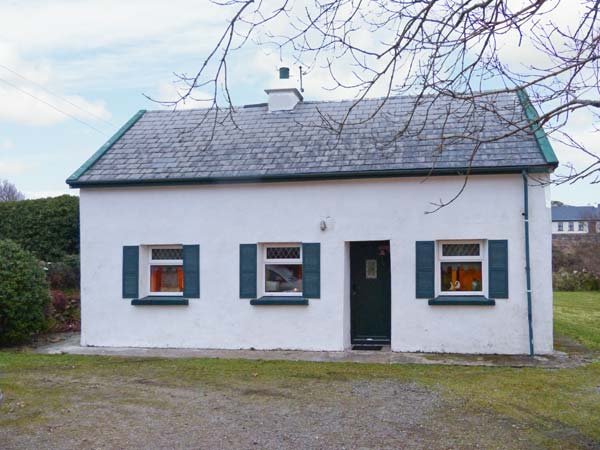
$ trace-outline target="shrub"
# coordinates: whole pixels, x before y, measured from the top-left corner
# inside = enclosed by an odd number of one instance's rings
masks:
[[[567,241],[559,241],[555,240],[553,243],[553,272],[567,271],[570,272],[576,271],[593,273],[596,277],[600,277],[600,235],[594,234],[587,236],[583,236]]]
[[[16,243],[10,240],[0,240],[0,300],[0,344],[13,344],[21,342],[27,339],[44,328],[45,322],[44,311],[50,299],[44,272],[38,260],[29,252],[23,249]]]
[[[47,278],[51,289],[79,289],[80,275],[80,264],[79,255],[68,255],[56,262],[50,262],[46,263]]]
[[[59,197],[11,202],[0,202],[0,235],[4,239],[10,239],[16,242],[23,248],[33,253],[38,259],[46,261],[55,261],[66,255],[79,253],[79,197],[64,195]]]
[[[46,311],[46,315],[48,319],[48,330],[53,332],[80,331],[80,300],[78,295],[68,295],[59,290],[51,290],[51,296],[52,300]]]
[[[600,290],[600,278],[593,274],[584,270],[580,271],[574,270],[575,271],[560,270],[557,272],[553,273],[553,288],[558,291],[587,291]]]

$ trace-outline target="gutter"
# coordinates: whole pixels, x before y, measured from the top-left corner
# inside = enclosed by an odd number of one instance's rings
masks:
[[[338,180],[376,178],[431,176],[452,176],[457,175],[461,176],[486,174],[520,174],[525,166],[495,166],[497,167],[456,168],[433,169],[429,168],[419,169],[399,169],[309,173],[275,174],[233,176],[197,177],[183,178],[141,179],[80,180],[71,177],[67,181],[71,188],[94,187],[107,187],[164,186],[236,184],[248,183],[295,182],[307,181]],[[540,165],[538,166],[528,166],[527,171],[533,173],[548,173],[549,165]]]
[[[534,357],[534,343],[532,317],[532,293],[531,284],[530,261],[529,229],[529,211],[528,188],[528,178],[527,171],[523,170],[522,172],[523,182],[524,206],[524,210],[523,214],[524,218],[525,253],[526,265],[525,264],[526,277],[526,291],[527,297],[528,319],[529,347],[529,355]]]

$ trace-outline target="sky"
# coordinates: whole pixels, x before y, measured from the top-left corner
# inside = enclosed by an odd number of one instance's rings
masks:
[[[51,2],[32,0],[0,0],[0,179],[8,179],[29,198],[79,193],[67,186],[64,181],[139,109],[162,109],[161,105],[147,99],[144,95],[160,100],[173,100],[176,95],[173,73],[195,73],[226,24],[227,14],[223,9],[207,1],[189,0],[55,0]],[[237,54],[229,69],[234,104],[240,105],[267,101],[264,91],[275,78],[280,59],[266,49],[251,44]],[[600,186],[583,181],[572,185],[552,186],[552,199],[576,205],[600,204]],[[305,79],[305,100],[333,99],[348,94],[329,91],[326,73],[314,73]],[[590,143],[597,138],[588,132],[589,124],[586,115],[573,119],[573,130]],[[573,162],[578,167],[585,161],[571,151],[557,146],[556,151],[561,163]]]

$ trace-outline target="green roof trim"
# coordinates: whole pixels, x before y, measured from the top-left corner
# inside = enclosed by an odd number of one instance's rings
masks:
[[[527,119],[531,122],[530,126],[533,131],[538,145],[542,154],[547,162],[548,163],[557,166],[559,162],[557,157],[553,149],[541,124],[539,124],[539,116],[528,95],[524,89],[517,90],[517,94],[525,113]]]
[[[103,156],[144,114],[145,114],[146,110],[140,110],[131,118],[100,148],[78,169],[66,180],[67,184],[71,185],[72,183],[77,181],[82,174],[87,170]]]
[[[473,168],[422,169],[378,170],[364,171],[332,172],[288,174],[258,175],[223,177],[169,178],[157,179],[121,179],[89,181],[66,180],[72,188],[88,187],[93,188],[110,187],[161,186],[171,186],[258,183],[317,181],[400,177],[437,176],[457,176],[491,174],[521,174],[524,169],[531,173],[546,173],[548,169],[548,164],[533,166],[508,166]]]

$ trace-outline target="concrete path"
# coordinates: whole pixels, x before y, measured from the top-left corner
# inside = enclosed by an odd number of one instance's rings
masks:
[[[588,362],[582,355],[570,355],[560,352],[549,355],[531,357],[525,356],[436,354],[428,353],[407,353],[393,352],[385,348],[380,351],[345,351],[341,352],[282,350],[223,350],[201,349],[163,348],[99,347],[88,347],[79,345],[79,334],[69,334],[57,337],[60,341],[38,347],[35,351],[42,354],[66,354],[134,357],[181,358],[200,358],[301,361],[370,363],[387,364],[409,364],[481,366],[562,368],[582,366]]]

